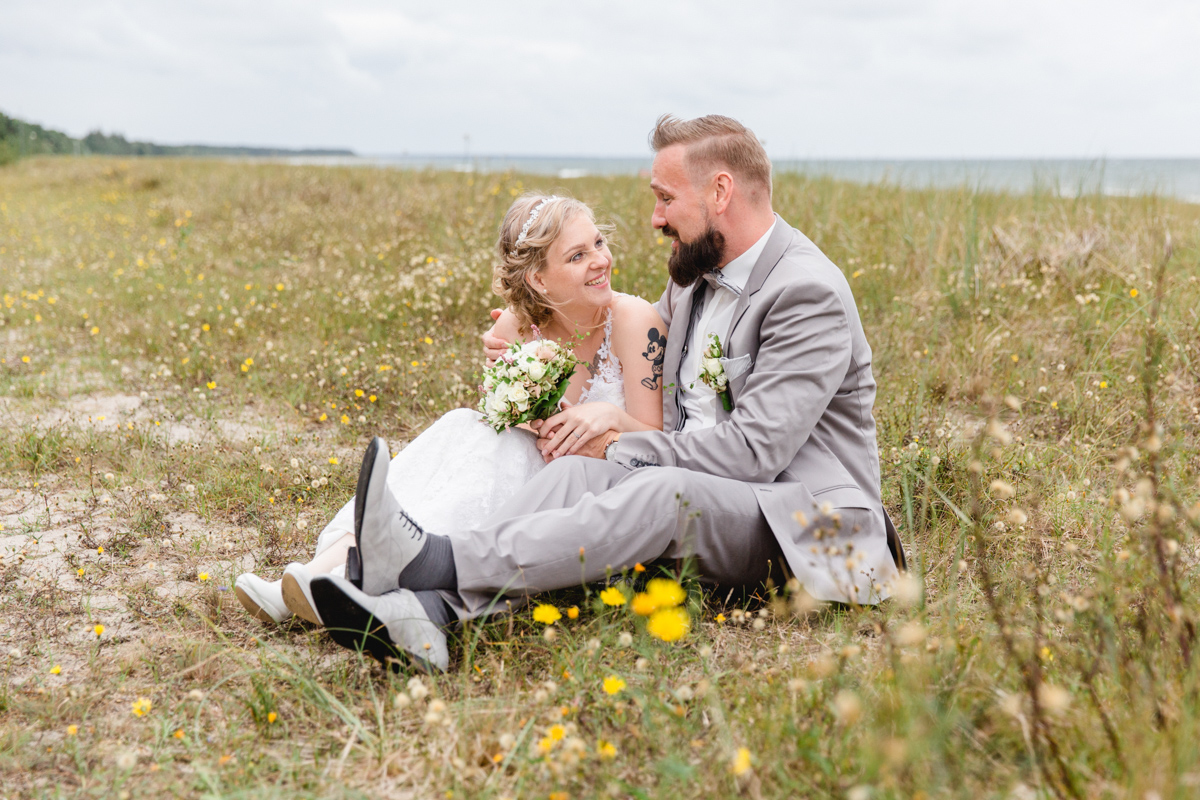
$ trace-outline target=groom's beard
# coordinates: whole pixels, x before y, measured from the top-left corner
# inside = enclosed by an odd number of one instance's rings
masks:
[[[671,279],[681,286],[686,287],[691,285],[704,274],[716,270],[724,259],[725,241],[723,234],[711,226],[699,239],[690,243],[679,242],[678,248],[673,251],[668,262],[668,271]],[[661,230],[666,235],[678,240],[678,233],[668,225],[664,225]]]

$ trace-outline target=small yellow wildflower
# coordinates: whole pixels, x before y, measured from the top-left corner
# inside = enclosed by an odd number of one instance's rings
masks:
[[[550,752],[554,746],[554,741],[548,736],[540,739],[538,744],[539,750],[544,753]]]
[[[94,626],[93,630],[96,637],[102,636],[105,631],[105,626],[102,624],[98,624]]]
[[[637,593],[632,600],[631,608],[638,616],[649,616],[659,607],[652,596],[647,593]]]
[[[549,738],[555,742],[561,741],[565,736],[565,730],[563,726],[556,724],[549,729]]]
[[[173,737],[177,739],[177,740],[181,740],[185,738],[185,733],[183,729],[178,729],[173,733]]]
[[[615,607],[623,605],[627,602],[624,594],[619,588],[615,587],[609,587],[600,592],[600,598],[606,605]]]
[[[102,546],[98,546],[97,549],[97,553],[101,555],[104,553],[104,547]]]
[[[276,291],[283,291],[285,287],[283,283],[277,283],[275,286]]]
[[[556,607],[548,604],[539,604],[534,610],[533,615],[533,619],[538,622],[548,625],[553,624],[563,616]]]
[[[634,565],[633,569],[636,573],[640,573],[645,572],[646,568],[639,562]]]
[[[210,577],[207,572],[200,572],[197,577],[199,581],[204,582],[208,581]]]
[[[1107,381],[1101,381],[1099,385],[1102,389],[1107,387],[1108,386]]]
[[[730,770],[735,776],[740,776],[746,773],[751,767],[751,756],[750,751],[743,747],[738,749],[731,763]]]
[[[376,402],[377,398],[377,396],[373,394],[369,396],[368,400],[372,403]]]
[[[567,610],[567,614],[568,618],[573,620],[578,618],[579,614],[579,608],[576,606],[572,606]]]
[[[214,381],[208,381],[206,384],[206,388],[210,390],[214,390],[216,387],[216,382]]]
[[[647,592],[658,607],[671,607],[679,605],[686,599],[686,593],[680,585],[674,581],[662,578],[650,579],[647,585]]]
[[[1130,290],[1130,294],[1131,298],[1135,298],[1137,297],[1139,293],[1138,289],[1134,288],[1133,288],[1131,289]]]
[[[1058,408],[1058,402],[1056,401],[1052,401],[1051,404],[1051,408],[1057,410]]]
[[[605,740],[599,740],[597,746],[598,755],[602,758],[614,758],[617,752],[615,747],[612,743]]]
[[[685,609],[679,607],[659,608],[650,616],[647,626],[648,632],[655,637],[668,642],[676,641],[686,635],[690,629],[690,617]]]
[[[77,735],[78,731],[78,726],[73,724],[67,727],[66,732],[68,736],[73,736]]]
[[[100,332],[98,326],[93,326],[90,330],[90,335],[96,335]]]
[[[322,414],[317,421],[322,422],[327,421],[328,417],[326,413],[322,413]]]
[[[268,713],[267,718],[268,723],[271,724],[275,723],[278,718],[277,713],[272,711]]]
[[[350,420],[348,415],[343,414],[340,419],[340,422],[344,425],[349,424]]]
[[[1019,361],[1019,355],[1015,354],[1014,353],[1011,357],[1012,362],[1014,363],[1018,363]]]
[[[152,704],[150,700],[144,697],[139,697],[132,705],[132,713],[136,716],[140,718],[149,713],[152,707]]]
[[[604,691],[609,695],[614,695],[626,688],[626,682],[619,677],[614,675],[604,679],[603,684]]]
[[[79,577],[83,577],[86,571],[82,568],[78,568],[80,569],[77,569],[77,576]]]
[[[56,664],[50,669],[50,674],[57,675],[61,674],[61,665]]]
[[[356,397],[360,398],[364,396],[364,391],[360,389],[356,389],[354,393]]]
[[[338,461],[337,457],[330,457],[327,462],[331,465],[338,465]]]
[[[424,343],[429,344],[433,344],[433,339],[427,336],[424,339]]]

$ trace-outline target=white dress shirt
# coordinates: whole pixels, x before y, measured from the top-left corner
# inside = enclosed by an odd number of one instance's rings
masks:
[[[731,324],[734,311],[739,295],[722,286],[710,287],[707,291],[706,301],[700,318],[694,328],[681,363],[679,392],[686,419],[681,431],[686,432],[715,426],[717,419],[717,408],[720,402],[715,390],[699,379],[702,355],[710,340],[710,334],[716,334],[720,339],[723,350],[727,345],[726,338]],[[747,250],[720,269],[722,281],[743,290],[754,267],[777,223],[773,223],[764,235]],[[689,313],[689,309],[680,309],[678,313]]]

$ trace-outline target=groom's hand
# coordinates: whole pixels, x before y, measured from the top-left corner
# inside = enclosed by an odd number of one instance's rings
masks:
[[[495,325],[481,336],[486,360],[486,367],[492,367],[495,362],[509,347],[511,343],[495,335]],[[491,309],[490,315],[494,322],[504,313],[499,309]]]

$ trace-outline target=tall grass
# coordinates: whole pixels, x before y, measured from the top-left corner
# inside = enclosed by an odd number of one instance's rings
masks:
[[[881,608],[814,610],[786,587],[740,606],[695,594],[698,626],[677,646],[651,640],[636,619],[578,591],[549,599],[581,610],[549,636],[523,611],[463,630],[452,673],[415,682],[350,655],[300,625],[271,631],[246,618],[226,588],[249,565],[268,573],[311,550],[313,532],[349,496],[360,447],[376,432],[399,444],[449,408],[472,403],[489,294],[492,237],[512,197],[527,189],[568,191],[616,224],[617,289],[656,299],[663,286],[666,246],[647,225],[652,201],[643,179],[556,179],[207,162],[31,159],[0,170],[1,523],[0,782],[9,796],[412,796],[421,797],[926,796],[1189,797],[1197,785],[1197,476],[1200,208],[1162,199],[910,190],[781,176],[775,208],[830,255],[849,277],[873,350],[885,502],[901,527],[917,579]],[[127,397],[139,410],[88,422],[83,397]],[[627,685],[610,696],[601,683],[615,674]],[[130,711],[139,697],[152,704],[142,717]]]

